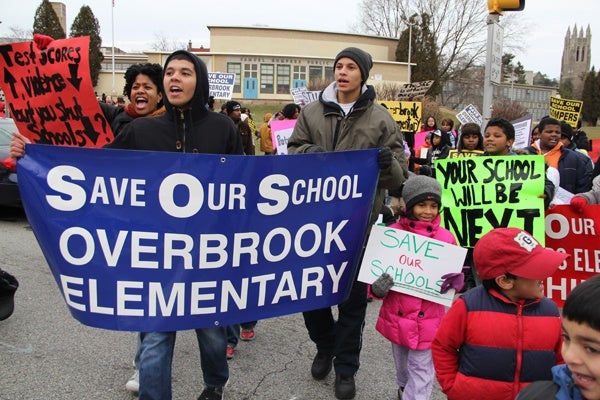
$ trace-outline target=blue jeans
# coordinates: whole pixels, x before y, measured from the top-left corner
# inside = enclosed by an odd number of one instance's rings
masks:
[[[148,332],[140,333],[141,343],[138,354],[138,364],[140,385],[139,400],[170,400],[172,396],[171,384],[173,351],[177,332]],[[229,376],[228,364],[226,357],[227,336],[226,337],[226,327],[195,329],[200,351],[200,360],[205,387],[221,387],[225,385]]]

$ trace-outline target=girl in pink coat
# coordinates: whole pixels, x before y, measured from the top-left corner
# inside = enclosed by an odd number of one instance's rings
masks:
[[[398,387],[398,399],[411,400],[428,400],[431,394],[435,375],[431,353],[431,344],[445,311],[443,305],[409,295],[390,290],[394,283],[391,276],[384,273],[370,286],[370,294],[375,298],[383,298],[376,329],[391,342],[396,368],[396,379]],[[435,179],[422,175],[411,176],[405,183],[402,194],[406,207],[398,222],[389,226],[456,245],[456,240],[451,232],[440,226],[441,186]],[[465,279],[462,273],[444,275],[440,292],[444,293],[451,288],[461,290]]]

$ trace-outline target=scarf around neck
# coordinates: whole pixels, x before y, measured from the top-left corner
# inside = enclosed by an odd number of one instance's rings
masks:
[[[127,104],[124,109],[127,114],[132,118],[135,119],[143,116],[138,114],[132,104]],[[163,114],[166,110],[164,106],[160,106],[162,107],[158,108],[151,113],[145,116],[149,117],[152,117],[157,116]]]

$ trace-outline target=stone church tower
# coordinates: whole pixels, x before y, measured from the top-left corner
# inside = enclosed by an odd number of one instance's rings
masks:
[[[591,60],[591,31],[588,23],[585,35],[582,26],[578,32],[577,25],[574,26],[572,33],[569,26],[565,38],[562,58],[560,82],[562,83],[567,80],[571,81],[573,88],[573,94],[575,99],[581,98],[585,78],[590,70]]]

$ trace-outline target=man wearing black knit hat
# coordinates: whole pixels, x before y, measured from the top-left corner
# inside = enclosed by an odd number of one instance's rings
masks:
[[[358,48],[354,47],[349,47],[339,52],[334,61],[334,68],[338,61],[342,58],[346,57],[352,60],[356,63],[360,70],[361,76],[361,85],[365,83],[368,79],[370,70],[373,65],[372,58],[370,54]]]
[[[376,96],[373,86],[366,85],[373,62],[370,54],[358,48],[350,47],[341,51],[334,59],[334,81],[320,93],[319,100],[308,104],[301,111],[293,132],[288,142],[288,154],[379,148],[378,161],[380,172],[377,192],[373,204],[371,225],[375,222],[384,203],[385,190],[400,187],[408,172],[402,141],[402,135],[388,111],[374,101]],[[335,396],[339,399],[354,399],[356,392],[354,377],[359,367],[359,361],[367,303],[366,283],[355,281],[349,296],[344,302],[338,305],[338,318],[336,322],[330,307],[303,313],[310,338],[316,344],[317,352],[312,364],[311,373],[314,379],[324,379],[334,366],[336,375],[335,386]]]

